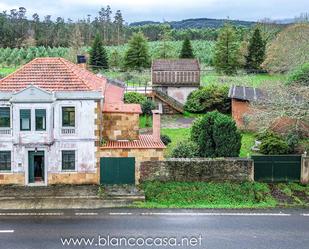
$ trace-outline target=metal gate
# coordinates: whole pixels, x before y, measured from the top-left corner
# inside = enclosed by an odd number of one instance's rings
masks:
[[[301,156],[297,155],[276,155],[266,156],[251,156],[254,161],[254,177],[255,181],[272,182],[283,182],[300,181],[301,163]]]
[[[103,184],[135,184],[135,158],[131,157],[121,158],[109,158],[105,157],[107,158],[101,158],[100,161],[100,183]]]

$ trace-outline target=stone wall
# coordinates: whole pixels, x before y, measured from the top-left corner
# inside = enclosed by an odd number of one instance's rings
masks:
[[[150,181],[154,180],[163,181],[181,181],[183,182],[188,181],[223,181],[227,180],[236,181],[253,181],[254,171],[253,160],[249,159],[232,158],[220,159],[198,159],[171,159],[164,161],[147,161],[141,162],[140,175],[140,181]]]
[[[48,173],[48,185],[59,184],[98,184],[98,175],[97,173],[93,173],[73,172],[63,172],[61,173]]]
[[[24,173],[3,173],[1,174],[0,175],[0,185],[24,185],[25,183],[25,178]]]
[[[140,167],[141,163],[147,161],[151,162],[155,164],[160,160],[164,160],[164,154],[163,149],[141,149],[137,148],[125,149],[109,149],[101,147],[98,151],[97,153],[97,157],[98,159],[102,157],[135,157],[135,176],[136,184],[140,183],[139,182],[140,176]]]
[[[104,113],[103,116],[103,131],[102,131],[104,139],[113,141],[120,140],[135,140],[139,139],[139,114],[135,113]]]

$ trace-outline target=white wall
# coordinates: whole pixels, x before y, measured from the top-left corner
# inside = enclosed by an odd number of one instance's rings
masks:
[[[199,88],[195,87],[167,87],[167,94],[171,97],[175,99],[179,102],[183,104],[185,104],[186,101],[189,94],[193,91]]]

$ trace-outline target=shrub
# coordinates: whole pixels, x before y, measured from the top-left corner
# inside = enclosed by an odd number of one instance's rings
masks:
[[[228,86],[222,86],[211,85],[201,88],[190,93],[187,99],[186,103],[184,107],[186,111],[194,113],[203,113],[209,111],[217,110],[223,113],[230,113],[231,105],[230,99],[228,97],[228,93],[229,89]]]
[[[289,76],[287,84],[293,84],[305,86],[309,86],[309,62],[307,63],[306,63],[294,70]]]
[[[142,102],[142,111],[144,115],[152,115],[152,109],[153,111],[156,107],[156,106],[155,102],[151,101],[153,100],[147,99],[146,100]]]
[[[191,141],[180,141],[173,150],[171,154],[171,157],[174,158],[191,158],[198,157],[199,151],[198,145],[195,143]]]
[[[165,144],[163,145],[167,145],[171,143],[172,142],[170,137],[167,135],[161,135],[161,141]]]
[[[198,144],[199,150],[199,155],[203,157],[238,157],[240,152],[241,144],[241,134],[237,129],[235,121],[228,116],[220,113],[216,111],[210,112],[200,119],[199,119],[193,124],[191,132],[191,139]]]
[[[297,147],[300,142],[300,137],[298,133],[292,131],[288,133],[286,137],[286,141],[288,145],[289,149],[289,153],[294,153]]]
[[[276,136],[271,136],[266,138],[261,141],[260,150],[261,153],[263,154],[272,155],[276,155],[287,154],[289,151],[289,147],[287,142],[283,139]]]
[[[135,92],[128,92],[124,94],[124,102],[127,103],[143,104],[143,103],[146,99],[147,98],[143,95],[139,93]]]

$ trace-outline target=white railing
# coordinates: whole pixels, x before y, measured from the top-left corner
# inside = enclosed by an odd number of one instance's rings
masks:
[[[11,135],[11,128],[0,128],[0,135]]]
[[[76,129],[74,128],[62,128],[61,130],[61,134],[64,135],[74,135],[76,133]]]

